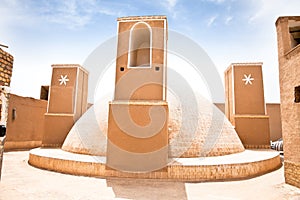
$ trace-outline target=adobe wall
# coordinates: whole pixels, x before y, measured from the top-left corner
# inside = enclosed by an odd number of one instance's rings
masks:
[[[300,103],[296,103],[296,98],[295,87],[300,86],[300,45],[295,46],[295,41],[293,37],[298,37],[299,41],[300,25],[300,16],[296,17],[281,17],[276,21],[277,35],[278,49],[279,71],[280,89],[282,125],[284,148],[284,155],[285,177],[286,183],[299,187],[300,187],[300,116]]]
[[[53,64],[52,67],[52,74],[51,85],[49,88],[49,96],[47,112],[45,114],[45,127],[42,142],[42,147],[61,147],[67,135],[76,121],[80,118],[82,114],[86,111],[87,107],[88,73],[84,68],[77,64]]]
[[[13,66],[13,60],[14,60],[13,56],[8,53],[0,48],[0,85],[7,86],[9,86],[10,85],[12,72]]]
[[[245,148],[270,148],[270,139],[269,118],[266,114],[266,107],[264,97],[264,93],[262,69],[262,63],[258,62],[259,63],[232,63],[225,71],[225,97],[226,95],[225,110],[226,116],[235,128]]]
[[[282,130],[281,117],[280,104],[276,103],[267,103],[266,106],[267,115],[269,116],[270,137],[271,142],[272,141],[275,141],[281,138],[282,138]]]
[[[9,106],[8,111],[7,130],[6,135],[5,150],[22,149],[28,149],[41,146],[41,142],[44,129],[44,114],[46,113],[47,105],[47,101],[43,100],[39,100],[27,97],[23,97],[12,94],[10,94]]]
[[[214,103],[215,106],[225,114],[225,103]]]
[[[270,140],[275,141],[281,138],[282,138],[282,134],[281,117],[280,104],[278,103],[267,103],[266,106],[267,115],[269,116],[269,120],[270,136]],[[223,103],[214,103],[218,109],[222,111],[225,115],[225,104]]]

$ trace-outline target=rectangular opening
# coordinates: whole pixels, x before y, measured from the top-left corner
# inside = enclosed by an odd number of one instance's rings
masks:
[[[43,100],[48,100],[49,88],[49,86],[41,86],[40,95],[40,99]]]
[[[290,36],[291,42],[291,47],[293,48],[297,46],[299,43],[300,45],[300,26],[292,26],[294,27],[289,27]]]
[[[296,103],[300,103],[300,85],[296,87],[295,88],[295,92],[294,90],[295,96],[294,102]]]

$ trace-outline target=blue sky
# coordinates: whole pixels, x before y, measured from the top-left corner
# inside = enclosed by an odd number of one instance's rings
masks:
[[[51,76],[51,64],[62,63],[75,63],[82,64],[86,58],[98,45],[116,34],[117,30],[116,18],[124,16],[147,15],[166,15],[168,19],[168,28],[184,34],[194,40],[206,51],[213,61],[222,77],[225,69],[233,62],[264,62],[263,68],[265,89],[265,97],[267,102],[279,102],[279,92],[278,69],[275,22],[278,16],[287,15],[300,15],[300,0],[294,0],[196,0],[155,0],[149,1],[127,0],[120,1],[96,0],[68,0],[64,1],[56,0],[0,0],[0,43],[10,46],[5,50],[12,54],[15,58],[11,87],[13,93],[24,96],[30,96],[38,98],[41,85],[49,85]]]

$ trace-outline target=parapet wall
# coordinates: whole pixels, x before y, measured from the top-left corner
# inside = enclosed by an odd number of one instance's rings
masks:
[[[266,108],[267,114],[269,117],[270,136],[270,140],[273,141],[275,141],[281,138],[282,138],[282,133],[281,116],[280,107],[280,103],[266,103]],[[222,111],[225,115],[225,104],[223,103],[213,103]]]

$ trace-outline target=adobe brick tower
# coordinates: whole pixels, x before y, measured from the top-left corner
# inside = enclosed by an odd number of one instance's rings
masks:
[[[1,86],[0,93],[0,106],[1,114],[0,123],[1,129],[0,131],[2,132],[5,130],[2,130],[3,126],[6,127],[8,111],[9,96],[10,90],[10,85],[12,73],[14,57],[7,52],[3,50],[0,47],[0,88]]]
[[[0,85],[3,86],[10,86],[12,71],[13,67],[13,63],[14,59],[13,56],[8,53],[0,48]]]
[[[295,17],[279,17],[276,22],[278,50],[279,70],[280,89],[281,107],[282,132],[284,145],[284,166],[286,183],[299,187],[300,187],[300,65],[300,16]]]
[[[137,172],[145,172],[162,169],[166,166],[168,157],[168,135],[167,131],[168,111],[168,105],[166,101],[166,57],[167,35],[167,20],[165,16],[145,16],[141,17],[123,17],[118,19],[118,40],[116,64],[116,77],[114,99],[109,106],[108,134],[107,149],[107,167],[122,171]]]
[[[58,64],[56,65],[52,65],[52,75],[51,84],[49,92],[47,111],[45,114],[45,129],[42,141],[42,146],[47,147],[60,147],[63,143],[68,133],[74,124],[81,116],[85,112],[87,108],[87,98],[88,76],[88,72],[84,68],[77,64]]]
[[[225,110],[226,115],[229,120],[234,126],[243,144],[247,148],[270,148],[269,118],[266,114],[266,109],[264,97],[262,67],[262,63],[232,63],[225,72],[225,91],[226,95]]]

